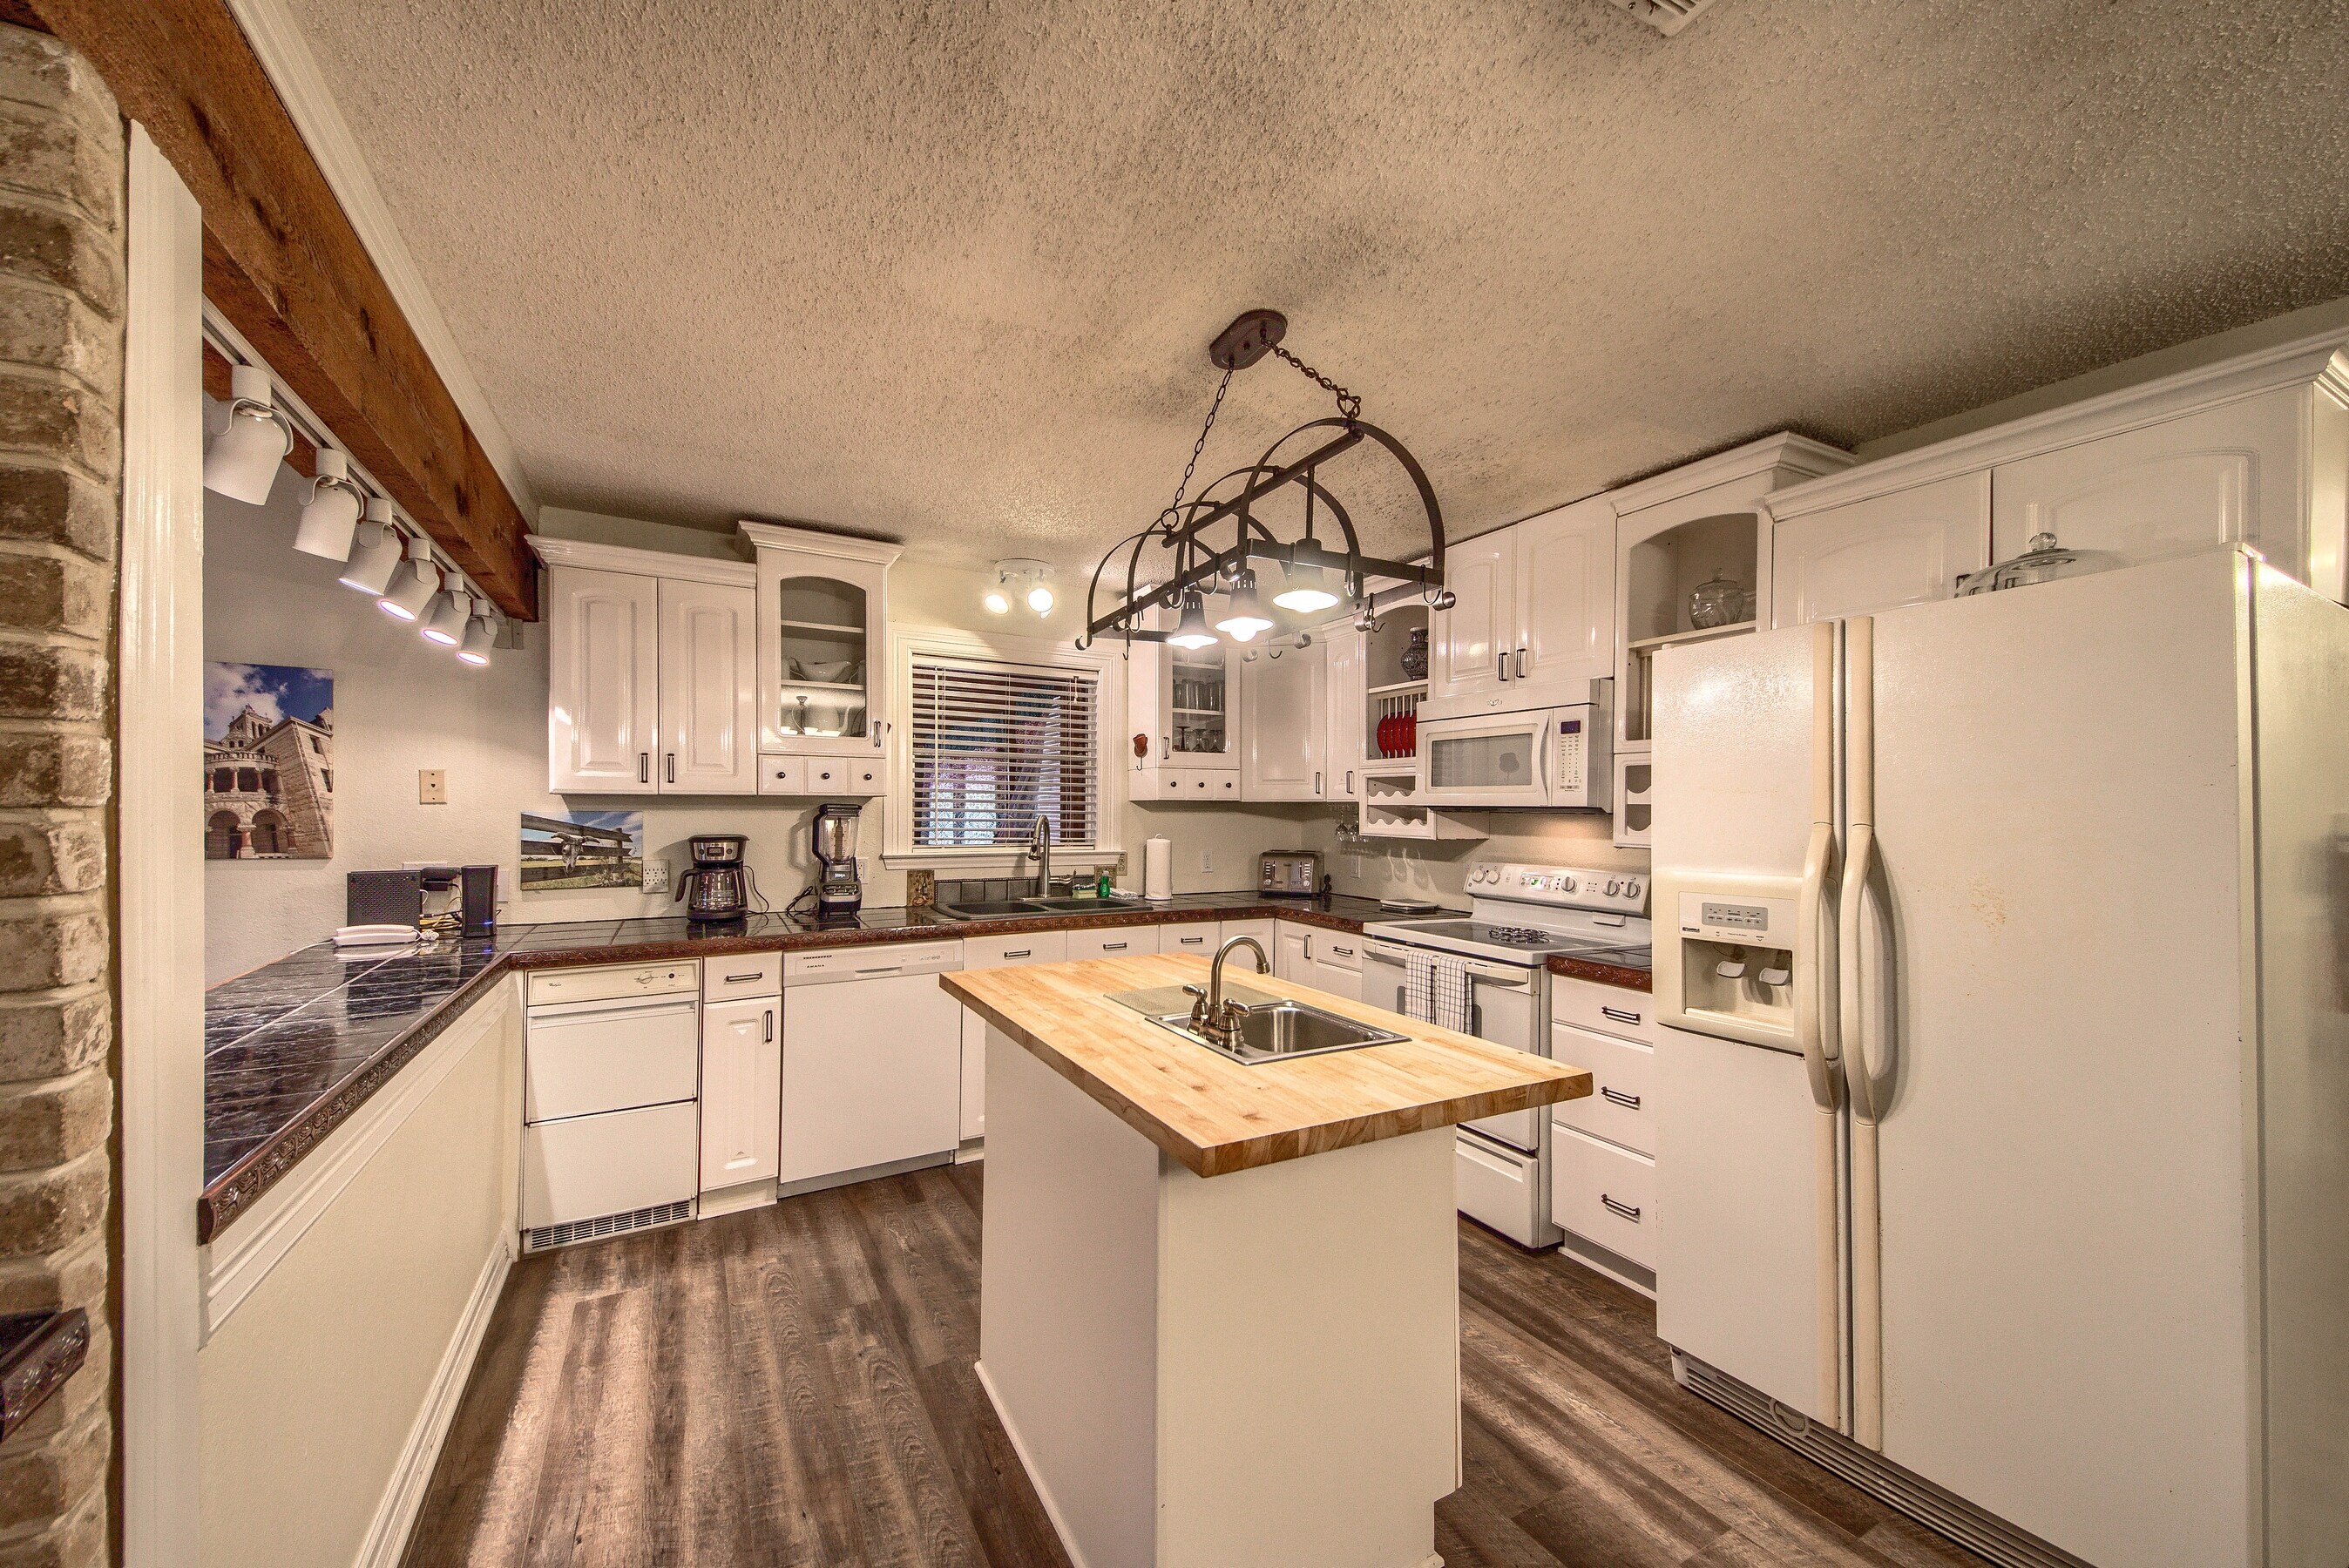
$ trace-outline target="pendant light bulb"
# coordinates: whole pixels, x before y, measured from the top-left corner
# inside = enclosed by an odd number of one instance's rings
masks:
[[[335,449],[322,448],[317,451],[317,471],[308,500],[302,511],[294,546],[296,551],[337,562],[347,561],[352,551],[356,531],[362,513],[362,494],[349,478],[346,455]]]
[[[403,540],[392,524],[389,503],[381,498],[369,498],[365,506],[364,518],[355,531],[354,542],[339,580],[346,586],[373,597],[385,593],[403,560]]]
[[[1213,645],[1218,639],[1206,624],[1201,596],[1195,590],[1185,593],[1176,629],[1165,639],[1174,646],[1194,650]]]
[[[283,459],[295,444],[291,428],[275,409],[268,373],[257,366],[239,366],[232,368],[232,396],[228,427],[212,439],[204,456],[202,477],[203,487],[241,501],[256,505],[266,502]]]
[[[1050,614],[1056,602],[1054,593],[1047,587],[1040,583],[1029,591],[1026,599],[1029,609],[1040,615]]]
[[[468,621],[456,656],[460,661],[475,667],[489,665],[491,651],[496,641],[497,626],[486,601],[477,598],[472,601],[473,614]]]
[[[1248,643],[1275,624],[1264,613],[1257,595],[1256,576],[1252,569],[1244,568],[1238,574],[1231,593],[1226,612],[1216,624],[1217,629],[1241,643]]]
[[[396,619],[412,622],[419,617],[440,587],[440,573],[432,562],[429,544],[419,536],[409,541],[408,562],[393,574],[391,585],[378,600],[378,607]]]
[[[1311,563],[1293,564],[1287,567],[1284,590],[1273,598],[1274,604],[1294,612],[1306,613],[1323,611],[1337,606],[1340,598],[1329,588],[1327,569]]]
[[[419,627],[419,635],[429,642],[452,648],[460,645],[471,618],[471,602],[470,594],[444,589],[432,598]]]

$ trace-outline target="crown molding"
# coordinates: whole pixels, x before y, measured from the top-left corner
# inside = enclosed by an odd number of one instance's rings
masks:
[[[1762,504],[1773,520],[1781,521],[2014,461],[2085,441],[2167,421],[2213,406],[2294,386],[2316,386],[2349,404],[2349,339],[2336,327],[2316,335],[2093,397],[1855,467],[1772,493]]]
[[[230,9],[338,202],[484,452],[523,513],[534,521],[539,505],[510,438],[476,379],[391,215],[362,151],[328,89],[306,38],[280,0],[229,0]]]
[[[766,523],[744,520],[737,523],[740,531],[756,548],[786,550],[885,566],[892,564],[903,554],[903,547],[887,542],[840,535],[804,528]]]
[[[723,586],[755,587],[757,577],[756,567],[750,563],[531,534],[525,541],[543,562],[551,566],[575,567],[678,581],[698,582]]]
[[[1848,451],[1790,432],[1781,432],[1600,493],[1615,509],[1619,516],[1664,503],[1719,485],[1775,469],[1788,470],[1801,481],[1848,469],[1857,460]]]

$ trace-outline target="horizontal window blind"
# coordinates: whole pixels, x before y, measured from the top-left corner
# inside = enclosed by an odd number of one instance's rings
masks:
[[[1017,845],[1028,840],[1040,813],[1050,822],[1053,842],[1082,846],[1099,841],[1098,680],[1095,675],[1017,665],[915,655],[913,662],[910,725],[914,843],[918,847],[955,848]]]

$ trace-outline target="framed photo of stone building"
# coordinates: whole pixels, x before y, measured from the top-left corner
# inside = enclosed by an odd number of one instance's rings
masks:
[[[643,813],[633,810],[569,810],[559,813],[520,813],[520,882],[524,891],[641,887],[644,872]]]
[[[204,738],[206,858],[225,860],[332,859],[334,675],[328,671],[298,666],[214,662],[206,666]]]

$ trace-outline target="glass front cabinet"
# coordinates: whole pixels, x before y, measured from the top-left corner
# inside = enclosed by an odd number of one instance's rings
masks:
[[[1131,645],[1128,681],[1130,793],[1134,799],[1237,800],[1239,794],[1238,704],[1240,665],[1225,641],[1195,651],[1163,643],[1137,641]],[[1161,610],[1152,624],[1172,625],[1172,615]]]
[[[895,545],[746,521],[740,529],[756,550],[760,724],[759,750],[765,756],[860,758],[877,764],[885,749],[890,724],[886,600],[887,570],[901,552]]]

